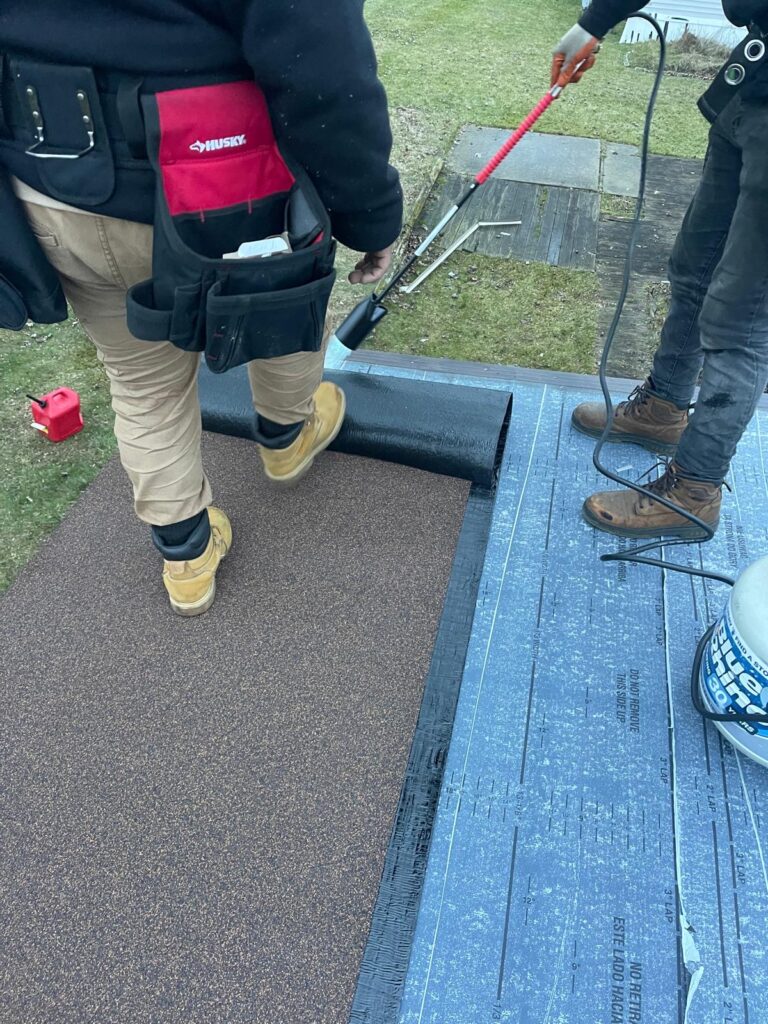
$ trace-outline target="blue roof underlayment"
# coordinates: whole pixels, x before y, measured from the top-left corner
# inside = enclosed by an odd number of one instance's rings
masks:
[[[569,427],[571,408],[596,394],[545,384],[514,384],[514,407],[480,594],[431,846],[429,864],[401,1013],[402,1024],[469,1024],[507,1020],[516,1024],[634,1024],[669,1022],[700,1024],[762,1024],[768,1021],[768,773],[733,750],[691,707],[688,680],[697,639],[725,606],[727,587],[649,568],[598,562],[618,544],[584,525],[578,512],[585,496],[604,485],[591,464],[592,444]],[[760,411],[741,444],[719,534],[712,543],[671,552],[677,557],[733,574],[768,551],[768,411]],[[653,464],[653,457],[633,445],[609,450],[610,464],[635,479]],[[508,389],[509,382],[352,364],[347,368]]]

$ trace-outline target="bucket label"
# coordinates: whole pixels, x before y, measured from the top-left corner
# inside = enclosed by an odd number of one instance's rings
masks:
[[[768,708],[768,668],[747,649],[734,625],[730,604],[706,650],[702,667],[703,681],[711,703],[722,713],[730,712],[749,715],[765,715]],[[750,735],[768,738],[768,723],[758,725],[740,720],[734,723]]]

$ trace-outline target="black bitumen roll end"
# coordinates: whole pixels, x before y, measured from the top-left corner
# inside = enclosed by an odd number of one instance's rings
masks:
[[[347,398],[347,417],[341,432],[331,449],[341,453],[379,459],[469,481],[489,490],[495,486],[500,455],[505,441],[511,414],[512,396],[509,392],[341,370],[328,372],[325,377],[343,388]],[[243,367],[222,376],[216,376],[203,367],[200,376],[200,395],[204,430],[254,440],[255,419],[247,370]]]

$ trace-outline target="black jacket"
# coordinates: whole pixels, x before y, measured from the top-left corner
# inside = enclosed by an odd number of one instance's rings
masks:
[[[579,21],[582,27],[596,37],[601,38],[622,21],[639,9],[637,0],[594,0]],[[768,0],[724,0],[723,5],[726,15],[733,24],[739,26],[747,26],[754,22],[760,24],[764,30],[768,30]]]
[[[397,173],[388,163],[392,144],[385,92],[377,76],[376,58],[363,13],[363,0],[213,0],[34,0],[1,0],[0,5],[0,53],[25,55],[31,58],[144,76],[219,73],[242,67],[249,69],[266,94],[277,136],[310,173],[331,215],[334,233],[340,241],[359,251],[381,249],[395,240],[401,228],[402,196]],[[129,187],[117,176],[123,193],[99,208],[102,213],[148,222],[153,216],[147,187]],[[42,188],[35,159],[11,160],[5,155],[6,166],[33,187]]]

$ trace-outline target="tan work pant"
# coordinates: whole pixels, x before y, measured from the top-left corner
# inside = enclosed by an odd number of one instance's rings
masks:
[[[164,526],[195,516],[212,502],[212,493],[200,459],[201,422],[197,384],[200,355],[180,350],[169,343],[142,342],[131,336],[126,325],[125,296],[129,287],[151,276],[152,230],[150,226],[24,202],[32,228],[60,276],[67,299],[98,352],[109,379],[121,462],[132,482],[137,516],[149,525]],[[248,366],[255,410],[277,424],[294,424],[313,413],[313,396],[323,376],[323,352],[261,360]]]

